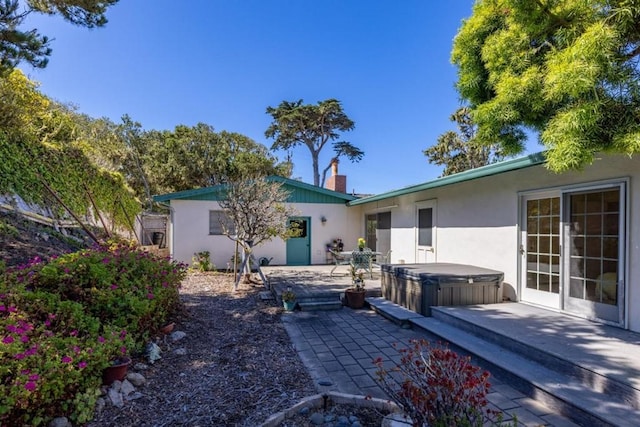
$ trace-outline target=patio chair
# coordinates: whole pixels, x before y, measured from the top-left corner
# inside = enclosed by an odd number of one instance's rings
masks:
[[[330,275],[330,277],[333,277],[333,274],[337,267],[341,265],[350,265],[351,260],[351,256],[345,256],[340,254],[340,253],[333,250],[329,250],[333,258],[334,266],[331,270]]]
[[[357,269],[362,269],[369,272],[371,280],[373,278],[372,269],[372,265],[374,254],[370,248],[364,248],[362,251],[358,250],[354,250],[352,254],[352,260],[353,266]]]
[[[384,255],[379,253],[375,255],[373,261],[373,265],[378,268],[380,268],[382,264],[389,264],[390,262],[390,258],[391,250],[388,250]]]

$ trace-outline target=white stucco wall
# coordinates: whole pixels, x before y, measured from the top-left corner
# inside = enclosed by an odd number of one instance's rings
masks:
[[[234,252],[235,244],[225,236],[209,235],[209,210],[221,210],[217,201],[172,200],[171,204],[173,220],[170,229],[173,237],[170,248],[172,256],[178,261],[190,264],[194,253],[202,251],[210,251],[211,259],[218,269],[225,269]],[[325,245],[335,238],[342,238],[345,243],[353,242],[354,248],[358,237],[363,234],[363,225],[357,210],[349,209],[343,204],[334,204],[295,203],[291,205],[297,212],[296,216],[309,217],[310,223],[311,245],[310,252],[312,264],[326,264]],[[281,239],[274,239],[258,246],[253,250],[257,261],[261,257],[273,258],[269,265],[286,265],[286,243]],[[323,215],[327,220],[324,226],[321,221]]]
[[[471,264],[505,272],[505,294],[515,300],[518,284],[519,242],[518,238],[519,192],[593,183],[613,179],[629,179],[627,190],[629,204],[627,211],[629,228],[627,235],[629,239],[626,265],[628,273],[626,282],[628,319],[628,329],[640,332],[640,262],[640,201],[640,187],[636,184],[640,179],[640,158],[630,159],[625,156],[609,156],[582,171],[557,174],[548,171],[542,166],[538,166],[393,198],[382,203],[398,206],[391,209],[392,215],[391,245],[392,249],[392,263],[402,259],[409,263],[415,262],[416,252],[416,212],[415,203],[433,199],[437,201],[436,216],[436,261]],[[382,202],[362,205],[362,212],[373,212]]]

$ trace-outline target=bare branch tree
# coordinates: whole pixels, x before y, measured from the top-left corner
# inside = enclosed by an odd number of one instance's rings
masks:
[[[232,181],[227,184],[225,197],[220,201],[220,205],[225,211],[234,228],[230,229],[228,225],[221,222],[223,233],[233,240],[237,241],[243,247],[244,257],[243,267],[248,265],[249,271],[245,273],[245,280],[250,280],[250,262],[245,261],[252,258],[252,247],[279,237],[286,240],[291,235],[287,225],[288,217],[295,215],[296,211],[286,204],[289,194],[283,187],[282,183],[269,181],[264,177],[254,177],[236,181]],[[237,289],[238,281],[237,279],[233,290]]]

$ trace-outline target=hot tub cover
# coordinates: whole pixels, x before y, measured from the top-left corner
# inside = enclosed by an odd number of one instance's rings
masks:
[[[458,282],[464,282],[471,283],[476,282],[502,281],[504,276],[503,272],[498,271],[472,265],[449,263],[427,263],[425,264],[385,264],[381,266],[382,272],[393,275],[398,278],[409,278],[415,280],[419,280],[424,284],[432,284]]]

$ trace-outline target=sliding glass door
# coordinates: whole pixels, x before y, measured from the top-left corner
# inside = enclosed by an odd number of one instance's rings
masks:
[[[625,224],[623,186],[615,186],[611,188],[569,193],[565,196],[567,221],[565,225],[565,233],[567,245],[566,268],[565,280],[568,284],[565,289],[565,310],[617,323],[622,323],[622,314],[624,258],[624,234]]]
[[[626,222],[626,182],[590,186],[589,187],[560,189],[552,191],[533,193],[522,196],[521,241],[520,251],[521,267],[520,300],[565,311],[589,318],[620,324],[624,321],[625,234]]]

